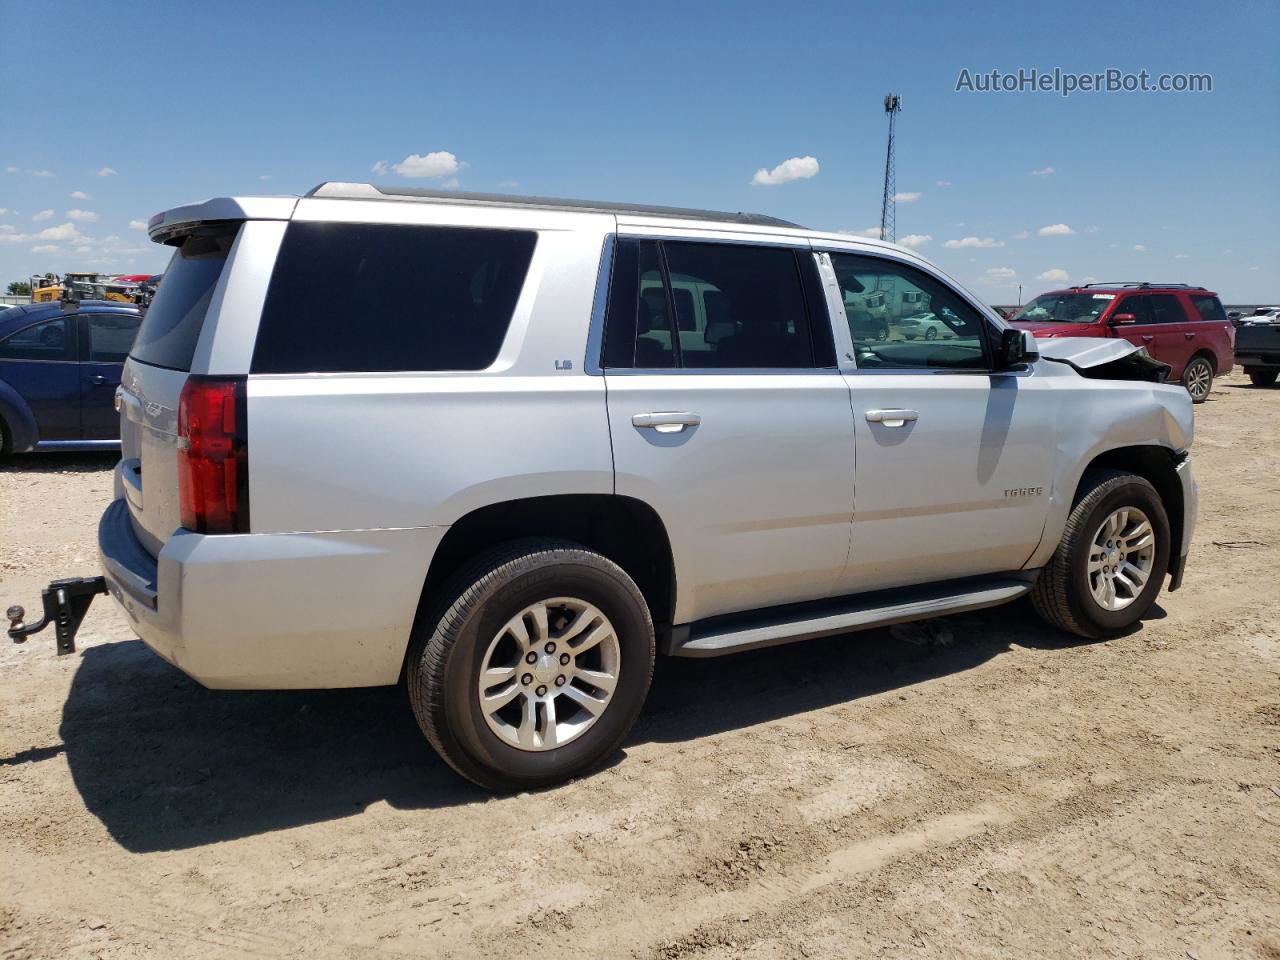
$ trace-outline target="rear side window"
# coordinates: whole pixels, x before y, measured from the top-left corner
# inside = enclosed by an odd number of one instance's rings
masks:
[[[1181,304],[1175,295],[1165,294],[1151,294],[1147,298],[1150,302],[1153,322],[1158,324],[1163,323],[1185,323],[1188,319]]]
[[[197,343],[212,296],[239,227],[239,223],[201,227],[199,232],[185,238],[172,258],[137,334],[130,356],[144,363],[184,371],[190,370]]]
[[[360,372],[480,370],[493,364],[505,336],[532,257],[537,234],[523,231],[370,224],[293,222],[287,227],[264,306],[251,368],[252,373]]]
[[[1227,324],[1227,318],[1224,310],[1217,296],[1191,294],[1190,298],[1201,320]]]
[[[612,279],[603,358],[606,368],[764,369],[834,367],[830,322],[812,254],[787,248],[749,245],[620,239]]]
[[[120,313],[111,314],[90,314],[85,316],[88,330],[88,360],[92,362],[122,363],[128,354],[140,324],[140,318],[135,315]]]

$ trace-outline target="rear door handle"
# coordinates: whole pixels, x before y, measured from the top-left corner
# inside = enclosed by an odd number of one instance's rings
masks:
[[[919,412],[908,409],[875,409],[865,411],[865,419],[871,423],[880,423],[886,426],[895,427],[901,427],[907,422],[919,420]]]
[[[94,375],[89,378],[89,382],[95,385],[101,385],[106,383],[106,377],[102,375]]]
[[[1184,332],[1185,339],[1190,340],[1196,337],[1196,333],[1192,332]]]
[[[640,428],[651,428],[661,433],[671,433],[683,431],[686,426],[690,427],[697,426],[701,423],[701,418],[698,414],[690,412],[654,412],[633,415],[632,420],[633,426]]]
[[[1155,339],[1153,335],[1143,335],[1141,339],[1145,342],[1151,342]]]

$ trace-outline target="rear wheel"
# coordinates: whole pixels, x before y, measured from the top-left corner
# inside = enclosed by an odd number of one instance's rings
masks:
[[[542,539],[512,542],[479,558],[444,591],[448,607],[415,638],[410,650],[407,675],[410,698],[419,725],[435,749],[461,775],[486,788],[505,791],[549,786],[590,770],[614,753],[633,725],[649,688],[654,660],[654,632],[647,605],[631,577],[606,557],[573,543]]]
[[[925,340],[933,340],[937,338],[938,333],[936,328],[931,326],[926,328],[925,335]]]
[[[1182,381],[1194,403],[1201,403],[1206,400],[1210,392],[1214,375],[1214,369],[1212,364],[1206,357],[1198,356],[1190,361],[1184,371]]]
[[[2,417],[0,420],[0,458],[9,454],[11,447],[11,441],[7,425]]]
[[[1167,515],[1157,492],[1148,481],[1136,475],[1114,470],[1095,470],[1085,475],[1084,492],[1070,514],[1060,544],[1030,594],[1036,611],[1050,624],[1080,636],[1096,639],[1119,634],[1134,625],[1153,605],[1168,567],[1171,538]]]
[[[1279,371],[1273,370],[1267,370],[1263,371],[1247,371],[1249,377],[1253,385],[1261,387],[1266,387],[1273,386],[1276,382]]]

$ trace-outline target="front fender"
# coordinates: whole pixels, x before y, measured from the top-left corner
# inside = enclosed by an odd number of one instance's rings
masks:
[[[21,395],[7,383],[0,379],[0,419],[3,419],[11,443],[10,452],[15,453],[27,452],[33,449],[38,441],[38,428],[34,417],[28,405]]]

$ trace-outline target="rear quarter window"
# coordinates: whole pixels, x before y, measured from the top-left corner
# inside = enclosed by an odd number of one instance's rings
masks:
[[[1190,298],[1197,312],[1199,319],[1207,321],[1219,322],[1224,324],[1228,322],[1225,312],[1217,296],[1192,294]]]
[[[477,370],[490,366],[497,357],[528,270],[537,234],[525,231],[398,225],[295,222],[287,228],[266,298],[251,367],[252,373],[361,372]]]

